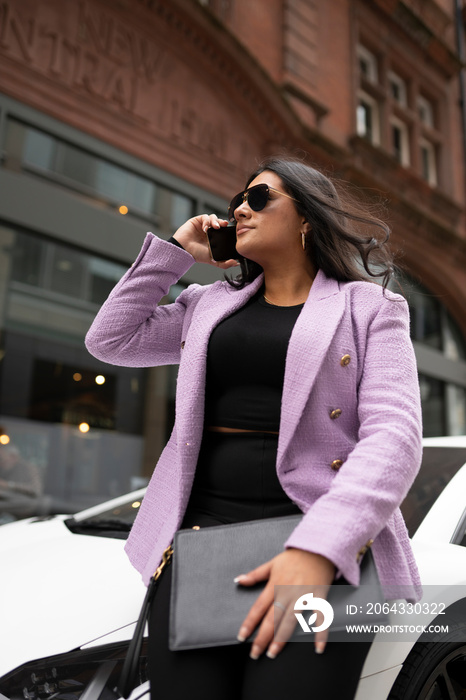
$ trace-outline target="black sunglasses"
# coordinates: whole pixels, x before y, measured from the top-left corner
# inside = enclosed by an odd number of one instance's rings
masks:
[[[287,194],[271,187],[265,183],[262,183],[252,187],[241,192],[233,197],[228,208],[228,217],[231,222],[235,220],[234,214],[235,210],[245,202],[247,202],[249,206],[253,211],[258,212],[264,209],[269,199],[271,191],[282,195],[294,201],[299,201]]]

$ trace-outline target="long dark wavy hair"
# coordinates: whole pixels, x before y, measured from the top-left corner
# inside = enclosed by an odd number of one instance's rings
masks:
[[[347,192],[339,194],[334,183],[324,174],[300,161],[279,157],[266,158],[248,180],[245,188],[261,173],[268,170],[280,177],[286,192],[297,200],[295,204],[297,211],[310,224],[310,230],[306,235],[306,251],[316,269],[321,269],[326,275],[339,281],[379,281],[385,289],[396,272],[393,257],[387,245],[390,234],[389,226],[371,213],[370,204],[364,207],[355,197]],[[262,267],[253,261],[241,258],[241,274],[235,279],[228,279],[231,285],[239,289],[251,282],[262,272]]]

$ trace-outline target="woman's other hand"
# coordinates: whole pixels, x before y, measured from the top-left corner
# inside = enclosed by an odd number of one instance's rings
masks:
[[[301,594],[313,591],[316,596],[325,598],[329,587],[335,576],[335,566],[331,561],[320,555],[299,549],[290,548],[253,570],[236,578],[235,582],[240,585],[251,586],[261,581],[268,580],[267,584],[250,610],[239,630],[238,639],[243,641],[252,634],[256,627],[261,625],[252,645],[250,657],[256,659],[266,650],[268,658],[275,658],[282,650],[295,627],[294,604]],[[315,652],[320,653],[324,651],[327,638],[327,630],[314,633]],[[282,600],[274,605],[275,586],[289,586],[289,589],[283,588]],[[316,626],[322,623],[322,614],[317,612]],[[275,624],[279,632],[278,639],[274,639]]]
[[[173,237],[180,243],[185,250],[193,256],[196,262],[210,264],[222,269],[227,269],[239,264],[237,260],[232,259],[222,262],[213,261],[211,257],[206,234],[208,228],[211,227],[219,229],[228,225],[228,221],[218,218],[215,214],[207,215],[203,214],[192,218],[185,222],[175,233]]]

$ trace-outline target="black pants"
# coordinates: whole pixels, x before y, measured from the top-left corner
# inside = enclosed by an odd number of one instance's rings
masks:
[[[315,655],[313,642],[290,642],[273,661],[262,655],[257,661],[249,658],[251,644],[247,643],[225,647],[172,652],[168,648],[169,603],[171,583],[170,566],[163,574],[152,608],[149,623],[149,673],[153,700],[257,700],[262,697],[268,700],[351,700],[354,696],[363,664],[370,647],[370,642],[328,642],[324,654]],[[275,471],[277,437],[269,434],[225,434],[214,433],[206,435],[202,445],[194,487],[182,527],[205,526],[292,514],[300,512],[282,490]]]

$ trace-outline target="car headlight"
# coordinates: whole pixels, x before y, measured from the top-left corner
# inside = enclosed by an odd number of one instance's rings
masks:
[[[61,700],[79,700],[86,690],[86,697],[109,699],[120,697],[114,690],[120,675],[128,646],[128,642],[103,646],[85,650],[78,650],[68,653],[29,662],[0,678],[0,693],[9,700]],[[147,643],[145,640],[141,654],[139,668],[139,680],[142,685],[147,679]]]

